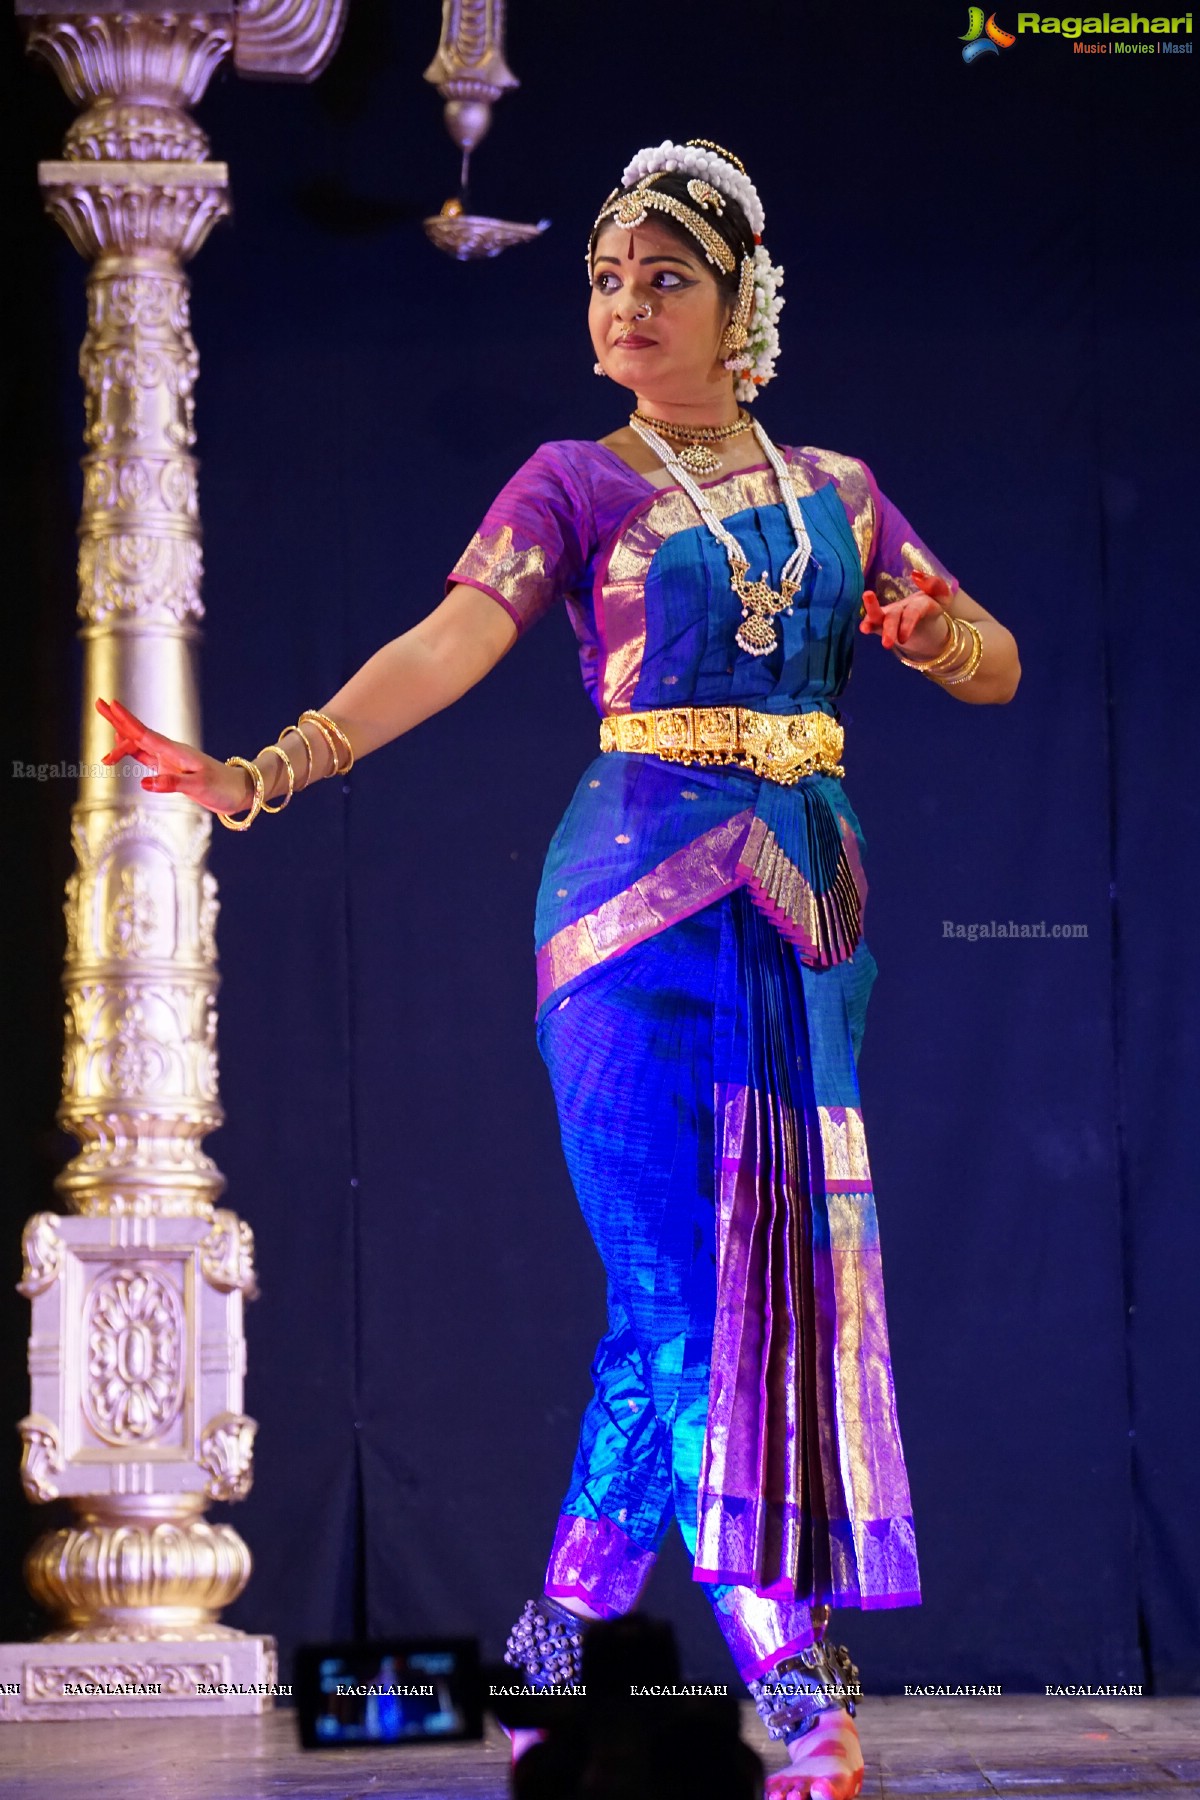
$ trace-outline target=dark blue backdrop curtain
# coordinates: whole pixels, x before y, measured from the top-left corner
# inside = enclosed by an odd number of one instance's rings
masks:
[[[509,57],[521,80],[476,159],[478,210],[554,221],[543,240],[487,263],[457,267],[426,244],[417,222],[454,188],[455,154],[420,75],[436,42],[437,10],[354,1],[340,58],[311,90],[217,79],[199,115],[232,175],[236,210],[193,265],[206,558],[205,745],[248,754],[429,609],[493,493],[540,440],[605,434],[625,418],[624,395],[592,379],[582,252],[595,210],[641,143],[706,134],[737,149],[764,195],[768,246],[787,271],[779,377],[759,407],[775,438],[858,454],[970,592],[1017,632],[1025,679],[1008,708],[959,707],[864,641],[846,703],[848,784],[869,844],[868,935],[880,964],[861,1071],[925,1595],[921,1609],[837,1621],[874,1692],[913,1682],[1145,1682],[1155,1692],[1200,1692],[1198,1611],[1197,1046],[1194,553],[1195,263],[1180,216],[1194,187],[1195,58],[1083,56],[1044,36],[965,65],[962,7],[739,6],[712,5],[512,6]],[[253,1493],[228,1515],[252,1546],[256,1572],[230,1622],[297,1640],[353,1632],[477,1632],[493,1656],[527,1593],[537,1592],[603,1321],[603,1276],[570,1191],[533,1030],[532,910],[542,853],[596,737],[560,611],[455,708],[243,838],[216,831],[211,861],[220,883],[222,1130],[208,1143],[257,1239],[263,1296],[249,1311],[248,1409],[260,1422]],[[9,32],[5,188],[17,354],[6,374],[8,609],[8,757],[71,758],[78,728],[71,547],[79,496],[76,347],[83,330],[82,266],[38,210],[33,163],[56,153],[71,110]],[[54,1132],[69,785],[11,781],[6,958],[11,984],[4,1217],[10,1252],[69,1148]],[[725,1651],[674,1537],[646,1602],[677,1621],[691,1677],[725,1678]],[[26,1411],[24,1300],[0,1299],[5,1417]],[[1086,926],[1086,937],[964,940],[944,926],[992,921]],[[11,1549],[0,1571],[5,1635],[38,1631]],[[10,1548],[47,1525],[20,1497],[15,1437],[3,1503]]]

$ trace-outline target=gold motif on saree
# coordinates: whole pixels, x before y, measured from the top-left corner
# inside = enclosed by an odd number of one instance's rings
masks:
[[[520,552],[514,548],[512,528],[506,525],[487,535],[476,534],[456,564],[452,579],[468,583],[476,583],[496,591],[525,625],[534,616],[546,590],[545,550],[538,544]]]
[[[863,1120],[859,1108],[818,1107],[826,1181],[869,1183],[871,1179]]]

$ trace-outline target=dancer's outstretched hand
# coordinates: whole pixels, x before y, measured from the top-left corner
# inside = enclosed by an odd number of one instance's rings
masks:
[[[167,737],[151,729],[117,700],[96,699],[96,709],[114,729],[117,743],[101,760],[112,767],[129,755],[154,771],[141,779],[141,787],[150,792],[179,793],[214,812],[233,813],[249,805],[249,782],[246,772],[237,766],[227,766],[192,746]]]
[[[947,641],[946,631],[941,622],[951,590],[942,578],[912,569],[911,576],[920,591],[901,600],[881,605],[874,590],[866,589],[863,595],[864,615],[858,628],[865,634],[879,634],[883,648],[892,649],[898,644],[917,657],[935,656]]]

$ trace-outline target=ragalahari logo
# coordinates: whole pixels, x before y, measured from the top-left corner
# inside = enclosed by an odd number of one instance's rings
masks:
[[[994,12],[986,17],[981,6],[969,6],[969,29],[960,40],[964,45],[962,53],[965,62],[970,63],[980,56],[986,54],[998,54],[1000,49],[1011,47],[1015,42],[1015,36],[997,25]]]

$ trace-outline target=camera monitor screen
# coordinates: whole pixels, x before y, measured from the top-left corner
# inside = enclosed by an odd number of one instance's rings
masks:
[[[406,1639],[372,1643],[303,1646],[296,1655],[296,1683],[301,1739],[306,1748],[477,1739],[482,1736],[481,1684],[477,1640],[463,1639]]]

